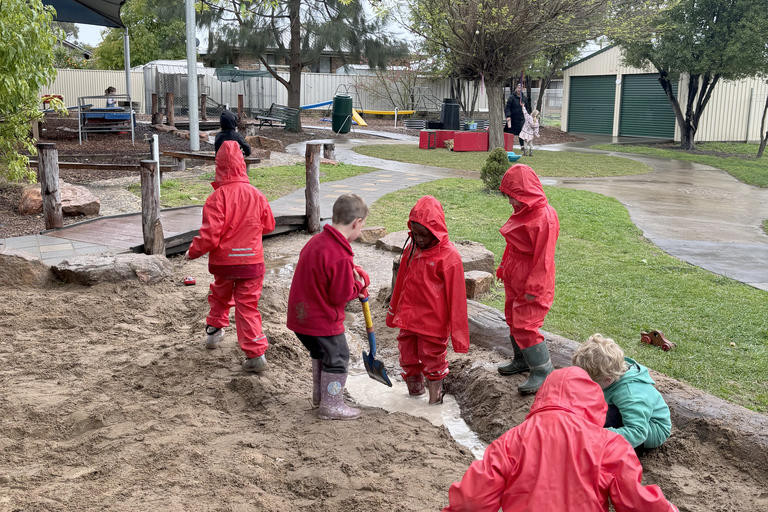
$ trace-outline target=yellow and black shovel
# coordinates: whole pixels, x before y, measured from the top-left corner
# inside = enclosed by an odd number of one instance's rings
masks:
[[[365,320],[367,334],[369,343],[370,353],[362,352],[362,357],[367,373],[371,378],[392,388],[392,383],[387,375],[385,365],[380,361],[375,359],[376,351],[376,342],[372,319],[369,306],[369,296],[360,299]]]

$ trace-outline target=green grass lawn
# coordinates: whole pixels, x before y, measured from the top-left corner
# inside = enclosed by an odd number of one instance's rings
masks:
[[[248,173],[251,184],[258,188],[264,193],[268,200],[273,200],[305,186],[305,163],[300,163],[295,165],[252,168]],[[215,175],[211,172],[197,178],[181,179],[166,179],[161,185],[161,202],[163,207],[173,207],[202,204],[213,191],[211,184]],[[336,165],[320,164],[320,182],[334,181],[377,170],[373,168],[343,164]],[[128,187],[130,191],[139,196],[141,192],[140,184],[133,184]]]
[[[640,145],[604,144],[591,146],[597,149],[627,153],[640,154],[651,156],[689,161],[712,166],[725,171],[744,183],[760,187],[768,187],[768,152],[759,160],[755,158],[758,148],[758,144],[732,143],[701,143],[696,145],[698,151],[693,153],[682,150]]]
[[[518,162],[531,166],[540,176],[559,177],[593,177],[637,174],[648,173],[651,169],[645,164],[624,158],[601,155],[567,152],[543,151],[534,151],[533,157],[523,157]],[[356,152],[369,156],[398,161],[465,170],[480,170],[489,153],[483,152],[454,152],[441,148],[430,150],[420,150],[416,144],[382,144],[358,146],[354,148]]]
[[[627,355],[650,367],[728,400],[761,412],[768,411],[768,319],[765,311],[768,293],[694,267],[668,255],[646,240],[632,223],[625,208],[616,200],[591,192],[545,187],[547,195],[559,214],[561,229],[556,256],[556,293],[555,302],[543,328],[581,342],[596,331],[613,338],[623,347]],[[479,180],[449,179],[434,182],[386,195],[374,204],[367,225],[385,225],[389,231],[404,230],[410,207],[424,194],[432,194],[443,202],[450,234],[453,240],[469,239],[481,242],[495,254],[498,263],[505,247],[498,230],[513,211],[504,196],[484,192]],[[674,351],[666,352],[639,342],[639,331],[650,328],[660,329],[679,346]],[[484,302],[503,311],[503,288],[499,286]]]

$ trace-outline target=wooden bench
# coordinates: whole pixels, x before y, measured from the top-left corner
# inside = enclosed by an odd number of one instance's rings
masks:
[[[289,123],[293,122],[299,114],[299,109],[280,105],[273,103],[265,113],[255,116],[259,123],[259,129],[264,125],[274,126],[274,122],[287,127]]]
[[[190,151],[163,151],[160,153],[164,156],[173,158],[175,166],[177,171],[184,171],[186,168],[186,159],[210,161],[215,162],[215,153],[212,151],[200,151],[196,152]],[[245,157],[246,169],[248,171],[251,164],[258,164],[264,159],[268,159],[270,155],[269,150],[264,150],[254,149],[251,156]]]

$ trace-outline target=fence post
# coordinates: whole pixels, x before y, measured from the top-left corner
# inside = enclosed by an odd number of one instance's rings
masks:
[[[333,143],[324,143],[323,146],[323,158],[326,159],[330,160],[334,160],[336,159],[335,154],[335,144]]]
[[[242,123],[242,122],[244,118],[244,97],[242,94],[238,94],[237,99],[237,113],[239,122]]]
[[[159,98],[157,93],[151,93],[151,100],[152,104],[151,109],[151,124],[162,124],[163,114],[159,110]]]
[[[160,203],[159,188],[155,173],[159,171],[154,160],[141,160],[141,195],[142,217],[142,228],[145,254],[165,254],[165,244],[162,225],[160,218]]]
[[[207,119],[207,113],[206,106],[207,98],[207,94],[203,93],[200,96],[200,104],[201,116],[201,120],[206,121]]]
[[[38,179],[40,183],[44,217],[46,229],[59,228],[63,227],[63,217],[60,190],[59,189],[59,175],[58,152],[54,143],[37,143],[38,153]]]
[[[166,95],[166,110],[167,124],[170,126],[175,126],[174,98],[174,94],[169,91]]]
[[[308,233],[316,233],[320,231],[320,213],[319,180],[320,152],[322,144],[307,144],[305,156],[306,168],[306,185],[305,190],[307,227]]]

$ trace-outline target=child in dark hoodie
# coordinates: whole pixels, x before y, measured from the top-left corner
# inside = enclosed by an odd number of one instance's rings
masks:
[[[469,336],[464,272],[461,257],[449,238],[442,205],[433,196],[424,196],[416,203],[409,215],[410,238],[405,245],[386,320],[388,327],[399,327],[398,344],[401,365],[410,395],[417,396],[424,393],[424,375],[427,379],[430,404],[442,403],[442,381],[448,373],[447,350],[448,336],[450,335],[454,351],[458,353],[467,353],[469,348]]]
[[[221,131],[215,136],[215,153],[218,153],[221,146],[224,141],[236,141],[239,145],[245,157],[250,156],[251,152],[250,146],[243,137],[237,130],[237,115],[227,109],[221,113],[220,120]]]
[[[275,222],[270,206],[263,193],[250,184],[243,155],[235,141],[224,141],[216,157],[216,177],[212,184],[214,191],[204,203],[201,233],[194,238],[186,255],[187,259],[194,259],[210,252],[208,267],[214,278],[208,298],[210,309],[206,322],[206,348],[215,349],[223,337],[224,329],[229,323],[229,311],[234,302],[238,341],[247,358],[243,364],[243,370],[258,373],[266,368],[265,353],[268,347],[268,341],[262,330],[261,318],[258,308],[265,270],[261,235],[275,230]]]
[[[505,285],[505,315],[514,352],[514,361],[498,368],[501,375],[512,375],[530,370],[529,378],[517,388],[523,394],[536,392],[553,368],[546,343],[539,330],[553,302],[555,282],[555,249],[559,231],[559,221],[556,211],[549,205],[538,177],[529,166],[518,164],[509,168],[502,179],[499,189],[509,200],[514,209],[514,213],[500,230],[506,242],[506,248],[496,275]]]
[[[595,333],[575,351],[573,358],[573,364],[584,369],[597,384],[601,386],[608,406],[608,413],[605,426],[611,430],[622,435],[633,447],[649,449],[659,447],[667,440],[671,432],[671,422],[670,411],[662,396],[656,388],[647,368],[630,358],[624,356],[623,349],[611,339]]]

